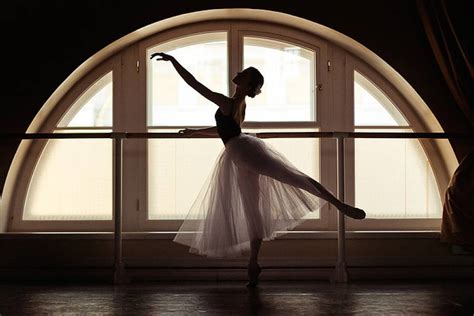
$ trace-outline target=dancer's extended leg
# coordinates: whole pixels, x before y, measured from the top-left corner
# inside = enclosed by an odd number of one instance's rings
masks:
[[[268,176],[287,184],[301,188],[331,203],[345,214],[351,217],[360,219],[365,217],[365,213],[363,210],[355,208],[339,200],[321,184],[312,178],[299,171],[284,165],[281,161],[272,156],[268,153],[259,152],[255,157],[250,157],[243,162],[247,168],[253,172]]]
[[[328,191],[318,182],[310,177],[302,173],[298,173],[297,171],[289,169],[278,160],[268,155],[259,155],[253,159],[249,159],[245,161],[246,167],[248,167],[252,172],[257,173],[271,177],[277,180],[303,189],[311,193],[328,201],[336,206],[342,206],[342,202],[340,201]]]

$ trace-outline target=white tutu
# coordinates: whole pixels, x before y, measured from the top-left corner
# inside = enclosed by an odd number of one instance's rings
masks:
[[[265,240],[273,240],[276,236],[276,231],[290,230],[305,220],[303,216],[320,208],[328,202],[314,195],[319,192],[309,180],[307,175],[300,171],[280,153],[259,138],[242,133],[228,141],[217,157],[214,167],[202,187],[173,241],[190,247],[189,252],[213,258],[229,258],[241,256],[250,249],[250,241],[256,237]]]

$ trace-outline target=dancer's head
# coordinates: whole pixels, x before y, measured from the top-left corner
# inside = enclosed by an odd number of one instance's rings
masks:
[[[261,88],[264,82],[264,77],[255,67],[249,67],[238,73],[232,80],[238,87],[244,91],[246,95],[253,98],[257,95],[261,93]]]

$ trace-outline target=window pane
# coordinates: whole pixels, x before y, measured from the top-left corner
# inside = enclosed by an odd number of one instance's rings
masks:
[[[368,218],[441,218],[442,212],[441,200],[432,169],[419,141],[415,139],[355,139],[355,200],[356,206],[366,210]],[[372,130],[356,129],[356,131],[387,132],[391,129]],[[411,129],[396,130],[402,132],[412,132]]]
[[[381,126],[407,126],[409,125],[399,111],[389,99],[385,95],[381,90],[363,76],[356,71],[354,73],[354,107],[355,111],[354,114],[355,126],[368,126],[372,125]]]
[[[222,141],[216,138],[208,139],[150,139],[148,143],[148,209],[149,219],[184,219],[207,177],[214,166],[220,151],[223,147]],[[282,153],[299,169],[319,181],[319,141],[311,138],[265,139],[263,140]],[[319,218],[319,212],[308,213],[305,218],[310,219]]]
[[[170,62],[150,60],[150,56],[156,52],[164,52],[173,56],[199,81],[213,91],[228,95],[227,32],[217,32],[189,36],[161,44],[147,50],[147,71],[148,77],[147,84],[148,126],[171,126],[214,125],[214,116],[217,106],[202,96],[188,85],[180,76]]]
[[[71,107],[58,125],[58,127],[112,127],[112,101],[113,97],[112,80],[112,72],[110,72],[94,83],[90,88],[85,91]]]
[[[150,139],[148,142],[148,215],[149,219],[184,219],[207,177],[211,170],[220,151],[223,147],[221,140],[216,138],[210,139]]]
[[[112,142],[108,139],[55,139],[48,141],[37,164],[30,182],[25,204],[23,220],[112,220]]]
[[[265,78],[261,94],[254,98],[247,98],[246,121],[315,121],[315,65],[316,53],[293,44],[274,40],[252,37],[244,37],[244,69],[250,66],[257,68]]]

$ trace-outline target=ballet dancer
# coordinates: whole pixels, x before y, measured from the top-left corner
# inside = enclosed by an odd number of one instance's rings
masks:
[[[262,74],[254,67],[249,67],[237,73],[232,80],[236,87],[234,95],[229,97],[211,90],[194,78],[173,56],[161,52],[152,54],[151,59],[170,61],[178,73],[186,83],[203,96],[218,106],[215,116],[216,126],[207,128],[197,129],[187,128],[178,132],[184,136],[195,135],[219,136],[225,145],[217,158],[214,168],[208,177],[173,241],[190,246],[190,252],[214,258],[237,257],[250,250],[247,273],[248,277],[247,287],[256,287],[261,269],[258,263],[258,255],[262,240],[271,240],[275,238],[277,230],[284,231],[293,228],[304,221],[303,216],[320,208],[329,202],[345,215],[355,219],[363,219],[366,215],[364,211],[342,202],[317,181],[299,170],[279,152],[257,137],[241,132],[241,126],[245,118],[246,96],[253,98],[260,94],[264,81]]]

